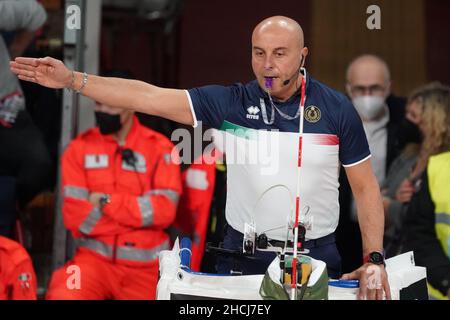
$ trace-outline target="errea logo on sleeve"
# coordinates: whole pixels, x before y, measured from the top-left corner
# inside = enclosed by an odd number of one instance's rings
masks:
[[[255,106],[252,106],[248,108],[247,111],[248,114],[246,116],[247,119],[258,120],[259,120],[259,115],[260,111],[259,107]]]

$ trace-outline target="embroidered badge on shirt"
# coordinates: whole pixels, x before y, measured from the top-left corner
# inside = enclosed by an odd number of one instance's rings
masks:
[[[85,168],[88,169],[96,169],[107,168],[109,164],[109,156],[104,154],[95,155],[89,154],[85,156]]]
[[[18,277],[18,279],[22,289],[29,289],[31,286],[30,282],[31,284],[32,277],[30,273],[21,273]]]
[[[305,113],[305,118],[308,122],[313,123],[317,123],[321,118],[321,112],[319,108],[315,106],[310,106],[306,108]]]
[[[206,171],[197,169],[188,169],[187,174],[186,183],[187,187],[194,189],[201,190],[207,190],[209,184],[207,179],[207,175]]]

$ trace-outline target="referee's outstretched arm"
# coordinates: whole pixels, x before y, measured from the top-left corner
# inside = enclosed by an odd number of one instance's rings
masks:
[[[187,93],[183,90],[161,88],[141,81],[116,78],[112,78],[90,75],[86,77],[83,73],[73,72],[66,67],[62,61],[49,57],[37,59],[38,58],[27,58],[19,57],[10,63],[11,71],[18,75],[19,79],[36,83],[46,87],[57,89],[68,88],[75,90],[81,90],[83,95],[103,104],[113,107],[125,108],[169,119],[183,124],[194,125],[194,120],[191,112]]]

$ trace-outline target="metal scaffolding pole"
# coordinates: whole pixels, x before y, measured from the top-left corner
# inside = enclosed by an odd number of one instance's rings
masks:
[[[85,35],[85,31],[86,21],[85,17],[86,9],[86,0],[67,0],[65,6],[66,17],[65,19],[64,44],[64,63],[69,69],[76,70],[84,70]],[[61,168],[59,165],[58,174],[56,212],[54,226],[52,265],[52,271],[61,266],[72,256],[74,248],[73,241],[70,235],[64,227],[62,211],[63,197],[61,186]],[[64,90],[63,95],[62,127],[59,151],[60,158],[67,146],[77,133],[78,121],[78,111],[80,102],[80,98],[77,94],[70,90]],[[77,19],[79,19],[79,23],[71,24]]]

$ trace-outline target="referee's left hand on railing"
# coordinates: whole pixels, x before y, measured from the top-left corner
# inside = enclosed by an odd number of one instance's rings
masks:
[[[384,298],[387,300],[391,300],[391,294],[388,279],[387,273],[384,265],[375,265],[371,263],[367,263],[362,266],[356,270],[348,274],[344,274],[341,278],[343,280],[352,280],[356,279],[359,280],[360,287],[357,296],[358,300],[383,300]]]

